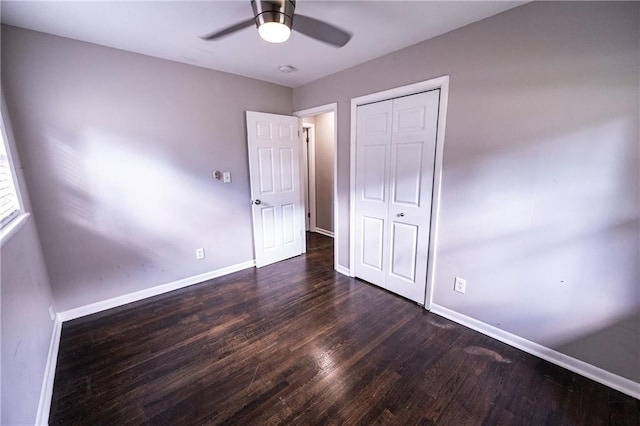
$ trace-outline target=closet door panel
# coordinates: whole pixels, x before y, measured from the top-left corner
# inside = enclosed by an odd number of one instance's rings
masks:
[[[391,145],[390,196],[388,221],[389,231],[389,267],[385,288],[418,303],[424,303],[425,298],[431,213],[439,97],[440,90],[432,91],[396,99],[393,106],[393,125]]]
[[[389,173],[391,157],[392,101],[387,101],[358,107],[357,111],[356,166],[355,210],[356,214],[355,228],[355,275],[379,286],[385,286],[388,266],[388,235]]]

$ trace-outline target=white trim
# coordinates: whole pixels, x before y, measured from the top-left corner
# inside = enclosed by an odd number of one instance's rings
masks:
[[[316,192],[316,181],[315,177],[316,173],[315,138],[315,125],[313,124],[306,123],[303,125],[309,129],[309,143],[305,143],[307,151],[307,160],[308,164],[307,173],[307,181],[308,185],[306,189],[307,193],[309,208],[309,232],[316,232],[317,217],[316,214],[317,203]]]
[[[631,380],[615,374],[577,359],[490,325],[439,305],[432,303],[431,312],[453,321],[523,351],[576,373],[640,400],[640,384]]]
[[[431,218],[430,237],[428,250],[427,271],[425,301],[424,305],[426,309],[430,309],[432,304],[433,296],[433,290],[435,285],[438,230],[438,226],[440,218],[441,191],[442,181],[442,173],[444,157],[444,148],[446,121],[448,106],[449,80],[449,75],[436,79],[440,89],[440,98],[438,116],[438,123],[436,141],[436,153],[434,163],[434,169]]]
[[[355,276],[355,208],[356,164],[357,106],[377,102],[436,89],[440,89],[440,99],[438,113],[438,128],[436,138],[436,149],[432,199],[432,210],[427,265],[426,292],[424,303],[425,309],[431,309],[433,290],[435,279],[437,234],[440,206],[442,172],[447,108],[448,104],[449,76],[444,76],[413,84],[358,97],[351,99],[350,174],[350,222],[349,243],[350,253],[349,264],[350,276]]]
[[[22,227],[30,216],[30,213],[21,213],[10,222],[5,227],[0,230],[0,247],[4,246],[4,244],[8,242]]]
[[[334,232],[322,229],[323,228],[316,227],[314,232],[324,235],[329,237],[334,238]]]
[[[335,270],[339,273],[345,275],[349,277],[352,277],[351,273],[349,269],[341,265],[335,265]]]
[[[310,161],[309,152],[309,143],[302,141],[302,147],[305,149],[301,149],[302,156],[301,165],[303,184],[302,182],[305,208],[305,231],[310,231],[311,213],[309,191],[310,183],[309,179],[310,175],[310,169],[309,165]],[[305,128],[309,132],[312,126],[310,123],[304,123],[301,118],[301,137],[303,140]]]
[[[55,375],[62,327],[62,322],[59,316],[56,315],[52,332],[42,385],[35,424],[38,425],[48,425],[48,421],[49,417],[52,399]]]
[[[120,296],[65,311],[59,313],[58,315],[61,321],[67,321],[117,307],[182,288],[216,278],[255,266],[255,260],[245,262],[241,263],[209,272],[186,278],[169,283],[161,285]]]
[[[299,150],[299,156],[298,160],[299,164],[299,180],[301,189],[301,201],[304,207],[300,209],[300,219],[302,224],[301,235],[300,235],[302,246],[301,254],[306,254],[307,250],[306,239],[306,232],[309,231],[308,226],[309,224],[307,220],[308,198],[307,189],[308,191],[308,172],[307,165],[308,147],[302,141],[305,127],[303,121],[299,116],[298,119],[298,137],[297,142]],[[255,235],[253,235],[254,239],[255,241]]]
[[[357,127],[357,121],[356,123],[357,114],[358,98],[352,98],[351,102],[350,121],[350,185],[349,198],[350,202],[349,213],[349,262],[348,266],[349,270],[349,276],[354,277],[355,273],[355,201],[356,173],[356,149]]]
[[[333,147],[334,151],[333,162],[333,198],[334,206],[333,211],[334,229],[336,236],[334,246],[334,269],[339,270],[339,249],[341,241],[339,230],[339,216],[338,183],[338,179],[337,175],[338,171],[338,103],[332,103],[294,112],[293,114],[301,118],[331,112],[334,114],[334,130]]]

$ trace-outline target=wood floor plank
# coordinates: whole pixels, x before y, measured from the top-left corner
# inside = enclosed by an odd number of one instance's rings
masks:
[[[553,424],[640,425],[639,401],[435,315],[410,302],[367,283],[338,274],[333,269],[333,239],[317,234],[308,234],[307,254],[258,269],[248,269],[197,285],[65,323],[63,327],[50,416],[50,424],[90,425],[103,424],[191,425],[362,424],[485,425]]]

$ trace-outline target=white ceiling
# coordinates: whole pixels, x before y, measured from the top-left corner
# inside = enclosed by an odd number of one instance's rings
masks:
[[[340,49],[321,43],[295,32],[286,43],[275,45],[262,41],[253,26],[218,41],[202,41],[200,36],[253,17],[249,0],[221,1],[48,1],[4,1],[0,2],[2,23],[138,53],[250,77],[292,87],[296,87],[405,47],[450,31],[525,3],[521,1],[458,1],[446,2],[424,1],[319,1],[303,0],[297,2],[296,12],[331,23],[353,33],[351,41]],[[280,65],[293,65],[298,71],[285,75],[277,70]]]

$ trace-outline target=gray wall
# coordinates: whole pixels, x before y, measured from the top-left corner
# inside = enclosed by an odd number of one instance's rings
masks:
[[[31,192],[33,207],[58,311],[66,310],[252,260],[253,258],[245,121],[245,110],[290,114],[292,110],[292,90],[278,85],[12,27],[2,27],[2,70],[7,100]],[[232,172],[231,185],[211,178],[212,169]],[[195,260],[195,249],[205,247],[206,260]]]
[[[23,425],[35,423],[40,394],[44,376],[49,346],[53,329],[53,323],[48,312],[49,305],[54,304],[44,261],[33,218],[31,216],[27,221],[0,249],[0,294],[1,371],[0,403],[1,409],[0,425]],[[14,145],[10,147],[12,152],[26,211],[31,210],[26,186],[20,168],[20,162]],[[10,119],[3,102],[2,113],[9,136],[12,141]]]
[[[639,188],[640,4],[631,2],[534,2],[295,89],[294,111],[338,101],[338,178],[340,265],[348,267],[350,98],[445,75],[451,75],[444,159],[434,299],[435,303],[633,380],[640,381],[640,321],[640,200]],[[454,275],[468,279],[466,295],[453,292]]]
[[[333,232],[333,185],[334,143],[334,113],[330,112],[315,116],[315,145],[316,175],[316,227],[326,231]]]

